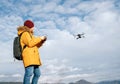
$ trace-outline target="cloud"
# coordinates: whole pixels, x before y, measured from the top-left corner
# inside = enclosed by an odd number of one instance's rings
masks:
[[[12,81],[17,82],[21,82],[23,78],[20,74],[15,74],[11,75],[0,75],[0,82],[4,82],[2,81],[7,82],[14,82]],[[7,79],[7,80],[6,81],[6,79]]]
[[[43,68],[48,69],[49,71],[56,71],[55,73],[58,72],[58,73],[65,72],[65,71],[73,71],[73,70],[78,70],[76,67],[75,69],[72,68],[66,65],[68,61],[69,60],[63,59],[63,60],[60,60],[60,62],[58,62],[59,61],[59,59],[56,58],[56,59],[53,59],[53,60],[44,60],[44,64],[43,65],[47,66]],[[64,70],[65,69],[65,71]],[[59,70],[61,70],[59,71]],[[50,69],[50,70],[49,69]],[[63,70],[62,69],[63,69]],[[44,71],[44,70],[43,70]],[[61,71],[61,72],[60,72]]]
[[[20,74],[13,74],[12,77],[22,77],[22,75]]]
[[[7,77],[4,75],[0,75],[0,78]]]
[[[67,63],[68,61],[65,59],[60,61],[59,59],[54,59],[52,60],[48,60],[44,62],[44,65],[41,69],[42,75],[39,81],[41,83],[47,83],[45,82],[50,83],[61,83],[67,81],[65,82],[70,82],[67,80],[72,80],[76,79],[80,80],[79,79],[84,76],[85,77],[89,76],[86,74],[81,74],[83,73],[79,74],[78,74],[74,72],[79,72],[82,70],[76,67],[69,66]]]
[[[7,15],[5,16],[0,18],[0,21],[1,25],[0,23],[1,28],[0,32],[3,34],[0,34],[0,39],[1,37],[0,41],[13,41],[10,39],[13,39],[17,33],[17,27],[21,25],[22,23],[23,25],[23,21],[21,17],[17,16],[14,16],[10,15],[12,16]]]
[[[51,21],[39,22],[40,21],[36,22],[36,27],[38,31],[40,31],[42,29],[49,29],[49,30],[52,29],[56,29],[56,25],[54,21]],[[46,31],[48,31],[46,30],[44,30]],[[41,32],[39,32],[39,33],[40,33]]]

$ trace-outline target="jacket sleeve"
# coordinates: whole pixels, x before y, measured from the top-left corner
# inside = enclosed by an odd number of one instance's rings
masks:
[[[38,46],[37,47],[39,48],[44,44],[40,43],[36,45]]]
[[[28,46],[29,47],[33,47],[40,43],[42,42],[40,41],[42,41],[40,37],[31,37],[29,33],[28,32],[24,32],[22,36],[23,40],[22,38],[24,44]]]
[[[37,47],[40,48],[43,44],[45,41],[42,40],[41,42],[37,44]]]

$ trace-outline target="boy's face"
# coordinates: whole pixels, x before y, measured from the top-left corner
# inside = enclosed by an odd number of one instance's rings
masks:
[[[34,28],[33,26],[31,29],[30,27],[30,31],[33,32]]]

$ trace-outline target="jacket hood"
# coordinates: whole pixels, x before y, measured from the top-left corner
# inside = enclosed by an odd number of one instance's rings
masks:
[[[30,32],[29,28],[25,26],[21,26],[17,28],[18,34],[19,35],[23,32]]]

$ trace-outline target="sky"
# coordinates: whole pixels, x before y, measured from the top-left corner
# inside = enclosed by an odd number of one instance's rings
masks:
[[[47,40],[45,44],[39,49],[40,55],[42,62],[42,66],[40,66],[41,74],[39,81],[41,83],[47,83],[45,82],[54,83],[63,83],[61,82],[67,83],[77,81],[81,79],[84,79],[91,82],[97,82],[107,80],[120,80],[120,51],[119,53],[120,47],[120,9],[120,0],[33,0],[0,0],[0,57],[0,81],[23,81],[24,71],[24,67],[22,61],[14,61],[13,54],[13,41],[17,34],[17,27],[22,26],[25,20],[29,19],[33,21],[35,25],[34,32],[35,36],[47,36]],[[79,33],[85,33],[85,37],[77,40],[73,37]]]

